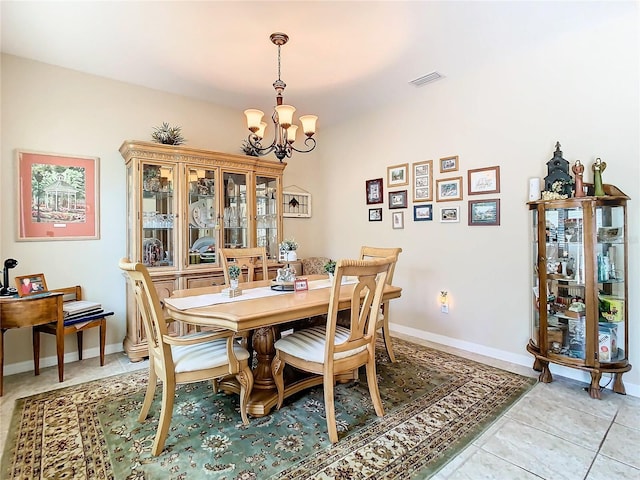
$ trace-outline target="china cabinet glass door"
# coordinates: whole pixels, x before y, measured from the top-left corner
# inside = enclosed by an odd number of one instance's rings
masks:
[[[248,223],[247,196],[247,174],[239,173],[223,172],[223,195],[224,201],[223,224],[223,247],[228,248],[249,248]]]
[[[586,343],[585,263],[583,208],[558,208],[545,210],[545,225],[544,252],[546,275],[546,288],[541,290],[540,294],[546,293],[547,325],[547,342],[546,351],[548,355],[558,355],[585,361]]]
[[[625,301],[627,294],[624,269],[626,252],[624,235],[625,211],[622,206],[598,206],[595,211],[596,231],[596,262],[595,275],[597,279],[598,301],[599,362],[616,362],[626,358],[625,331],[626,324]]]
[[[265,246],[268,258],[278,259],[278,222],[277,179],[263,176],[256,176],[256,224],[257,246]]]
[[[174,266],[174,258],[176,242],[176,234],[174,228],[176,206],[173,187],[176,177],[175,167],[171,165],[166,165],[143,163],[142,168],[142,238],[141,253],[142,263],[148,267],[155,267]]]
[[[531,215],[532,223],[532,245],[531,252],[532,256],[531,263],[534,267],[532,272],[533,276],[531,285],[533,286],[532,317],[530,336],[531,343],[537,347],[539,346],[540,316],[540,306],[544,309],[545,303],[545,299],[540,297],[540,273],[538,270],[539,247],[538,222],[538,210],[533,210]],[[545,293],[543,288],[542,292],[543,298]]]
[[[217,234],[220,219],[216,201],[216,171],[202,168],[187,167],[188,221],[187,239],[188,257],[188,265],[217,262],[216,248]]]

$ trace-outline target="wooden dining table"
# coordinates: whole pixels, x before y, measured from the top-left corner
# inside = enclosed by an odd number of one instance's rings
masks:
[[[247,299],[240,297],[229,303],[219,303],[180,309],[170,303],[175,299],[183,299],[190,297],[206,298],[205,295],[220,294],[225,287],[221,286],[204,287],[174,291],[169,299],[165,301],[165,310],[168,316],[175,320],[199,327],[227,329],[236,332],[252,331],[252,346],[256,356],[256,366],[254,370],[254,386],[248,406],[248,413],[257,417],[268,415],[277,402],[277,393],[271,370],[271,363],[275,355],[274,343],[280,338],[280,329],[288,323],[328,313],[332,285],[325,275],[308,275],[309,290],[287,292],[279,295]],[[287,383],[285,387],[285,397],[315,385],[322,384],[322,378],[316,376],[299,379]],[[351,309],[351,293],[355,284],[342,284],[340,291],[339,310]],[[253,289],[264,288],[269,289],[273,283],[269,280],[244,283],[239,286],[247,293]],[[401,296],[402,288],[386,284],[383,294],[383,301],[395,299]],[[220,389],[238,392],[240,388],[231,377],[220,384]]]

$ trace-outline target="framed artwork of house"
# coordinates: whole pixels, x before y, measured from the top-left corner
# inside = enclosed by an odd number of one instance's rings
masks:
[[[17,150],[18,168],[18,241],[67,240],[99,239],[99,159],[95,157],[87,157]]]

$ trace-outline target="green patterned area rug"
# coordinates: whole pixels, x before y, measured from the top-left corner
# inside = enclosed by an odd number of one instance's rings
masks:
[[[336,410],[340,441],[332,446],[327,437],[321,386],[286,399],[282,409],[262,418],[250,418],[250,426],[243,426],[239,416],[237,395],[214,394],[208,382],[179,387],[170,430],[162,456],[152,457],[150,451],[156,429],[160,400],[158,392],[150,416],[144,424],[136,421],[144,395],[147,373],[139,372],[111,377],[18,400],[2,462],[2,478],[21,479],[244,479],[365,479],[428,478],[473,440],[534,384],[535,380],[394,338],[397,363],[390,364],[382,345],[378,345],[378,378],[386,416],[377,418],[370,401],[365,379],[336,386]]]

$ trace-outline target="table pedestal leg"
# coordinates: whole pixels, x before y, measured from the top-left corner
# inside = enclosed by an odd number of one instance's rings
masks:
[[[277,330],[272,326],[255,329],[253,333],[252,342],[253,347],[257,360],[257,365],[254,371],[254,389],[263,390],[275,390],[276,388],[274,380],[272,376],[271,367],[272,360],[275,356],[275,351],[274,344],[278,335]]]

